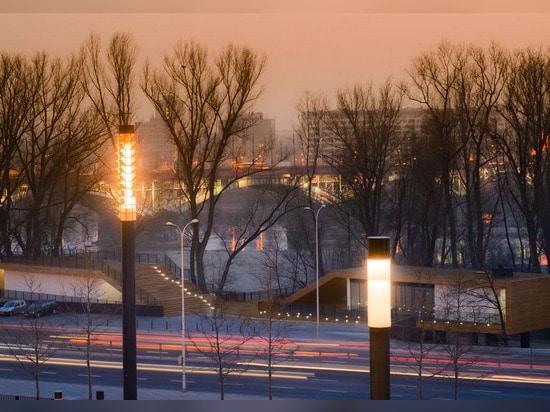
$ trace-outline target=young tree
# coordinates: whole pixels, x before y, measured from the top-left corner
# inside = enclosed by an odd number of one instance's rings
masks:
[[[94,335],[99,328],[105,325],[112,311],[107,309],[103,309],[97,304],[105,298],[105,293],[101,287],[101,279],[91,270],[87,270],[83,276],[70,285],[73,295],[80,301],[79,305],[79,309],[74,311],[75,319],[77,326],[81,331],[84,337],[84,346],[77,343],[76,348],[82,352],[85,358],[87,374],[88,399],[92,401],[92,368]]]
[[[289,336],[291,335],[294,325],[285,318],[278,317],[282,295],[278,294],[281,288],[281,274],[284,270],[284,259],[282,259],[280,249],[277,244],[273,248],[265,252],[264,268],[258,278],[264,286],[260,312],[261,318],[253,323],[254,335],[259,344],[263,349],[263,354],[260,355],[265,362],[268,376],[267,383],[268,399],[273,400],[272,387],[272,382],[274,367],[277,361],[285,359],[288,355],[288,350]],[[295,346],[292,350],[296,350]]]
[[[220,391],[220,400],[225,400],[225,385],[228,378],[244,370],[240,363],[245,364],[254,358],[243,355],[241,349],[253,336],[247,317],[231,313],[231,303],[221,296],[217,295],[211,311],[202,314],[197,337],[190,337],[191,342],[197,351],[214,363],[218,379]]]
[[[467,292],[479,306],[482,311],[490,316],[496,311],[501,328],[501,332],[505,346],[508,346],[508,335],[506,329],[505,298],[502,293],[504,289],[499,282],[498,277],[491,271],[483,271],[483,276],[474,283],[472,288]],[[503,270],[502,266],[496,269],[498,271]]]
[[[406,286],[404,291],[399,291],[406,294],[404,301],[408,303],[403,309],[402,315],[397,317],[393,322],[394,328],[405,343],[397,347],[404,347],[408,354],[406,360],[401,362],[401,356],[396,354],[395,358],[412,370],[416,377],[418,391],[417,396],[419,400],[432,398],[426,394],[425,385],[427,381],[441,374],[447,369],[447,365],[430,365],[430,356],[436,352],[439,343],[434,339],[435,333],[431,328],[434,310],[434,298],[433,289],[429,289],[420,283],[415,286]],[[417,279],[430,278],[419,268],[413,268],[413,273]]]
[[[40,375],[43,370],[45,365],[51,358],[59,348],[58,345],[58,334],[52,331],[52,325],[48,322],[47,318],[36,316],[28,319],[25,323],[21,322],[21,327],[16,329],[6,329],[0,336],[14,357],[23,368],[25,370],[32,375],[35,383],[35,391],[36,399],[40,399]],[[26,276],[24,280],[27,288],[31,292],[31,296],[40,295],[42,288],[40,281],[35,276]]]
[[[473,332],[469,331],[466,324],[472,325],[482,319],[483,307],[477,300],[473,299],[470,292],[475,286],[475,280],[468,276],[465,271],[458,269],[449,277],[449,283],[441,288],[438,294],[436,290],[435,303],[435,310],[436,318],[444,322],[445,341],[440,344],[447,354],[449,358],[453,382],[453,399],[458,400],[459,386],[462,381],[462,376],[477,363],[480,355],[472,356],[472,352],[474,345],[474,339],[477,335]]]

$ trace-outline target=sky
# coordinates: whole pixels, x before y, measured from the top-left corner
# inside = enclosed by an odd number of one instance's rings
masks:
[[[255,108],[269,118],[276,118],[276,129],[290,129],[295,121],[295,105],[306,91],[321,92],[333,97],[338,89],[356,84],[379,84],[389,77],[397,81],[407,80],[407,70],[415,56],[435,48],[442,40],[484,46],[495,40],[510,49],[533,46],[550,47],[550,3],[546,0],[498,0],[473,1],[395,0],[377,1],[341,0],[337,2],[325,0],[284,0],[264,2],[260,0],[188,0],[182,3],[175,0],[122,0],[118,1],[96,0],[83,5],[73,0],[2,0],[0,7],[0,52],[32,54],[40,50],[61,56],[76,52],[92,32],[99,33],[106,42],[115,31],[131,32],[138,46],[138,57],[140,64],[148,59],[157,64],[164,53],[169,53],[178,40],[194,39],[216,52],[229,43],[250,47],[267,57],[267,66],[262,81],[265,91]],[[152,108],[143,97],[137,100],[140,107],[137,120],[146,120],[153,114]]]

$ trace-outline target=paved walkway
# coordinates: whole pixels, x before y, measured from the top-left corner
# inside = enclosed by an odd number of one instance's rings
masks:
[[[219,400],[219,392],[214,391],[210,392],[205,392],[191,391],[184,393],[173,390],[145,389],[137,387],[138,400]],[[79,384],[71,384],[65,383],[61,384],[50,382],[40,382],[40,389],[41,397],[48,398],[54,398],[57,391],[61,393],[62,400],[84,400],[88,399],[88,389],[87,385]],[[34,396],[35,392],[35,385],[33,380],[13,380],[4,378],[0,378],[0,391],[2,395],[15,395]],[[93,391],[93,398],[96,399],[97,391],[103,391],[104,396],[104,400],[123,400],[123,391],[122,386],[103,386],[100,384],[94,384]],[[266,397],[253,396],[237,394],[225,394],[226,400],[266,400]]]

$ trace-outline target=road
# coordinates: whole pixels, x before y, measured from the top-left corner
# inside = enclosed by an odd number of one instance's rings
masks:
[[[369,399],[368,339],[361,333],[345,331],[320,341],[302,335],[287,341],[281,354],[277,356],[272,386],[274,399],[303,399],[364,400]],[[550,400],[550,351],[513,348],[490,348],[490,350],[475,354],[475,359],[461,375],[459,399],[478,400],[485,399]],[[180,391],[181,385],[181,368],[176,361],[181,351],[181,335],[170,331],[139,331],[138,336],[138,390]],[[63,327],[50,330],[50,337],[55,340],[57,347],[53,357],[41,369],[41,382],[54,382],[61,386],[65,383],[86,385],[86,373],[82,353],[76,349],[83,344],[77,329]],[[94,383],[103,387],[120,387],[122,382],[121,361],[122,352],[120,331],[114,328],[104,330],[95,336],[94,355],[92,374]],[[225,389],[227,395],[267,398],[267,376],[261,357],[252,356],[258,349],[258,342],[242,346],[242,359],[237,369],[227,380]],[[392,366],[391,387],[392,399],[418,399],[418,385],[414,371],[415,363],[404,343],[392,342]],[[211,361],[188,342],[187,353],[187,391],[219,393],[219,382]],[[15,381],[33,380],[14,358],[6,344],[0,346],[0,375]],[[424,399],[453,399],[453,379],[441,376],[425,379],[423,386]],[[426,370],[435,370],[445,363],[445,354],[441,351],[433,350],[425,362]],[[17,330],[23,324],[19,323],[3,323],[3,335],[10,328]],[[193,332],[187,341],[200,342],[200,336]]]

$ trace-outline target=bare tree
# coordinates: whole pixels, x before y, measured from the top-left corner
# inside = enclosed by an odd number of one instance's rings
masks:
[[[500,283],[498,277],[491,271],[483,271],[481,278],[473,282],[472,288],[466,293],[472,297],[479,307],[482,312],[487,313],[490,318],[495,311],[501,328],[501,332],[505,346],[508,346],[508,335],[506,329],[505,300],[503,293],[504,289]],[[495,269],[497,272],[505,269],[502,266]]]
[[[487,248],[490,243],[494,223],[500,219],[497,213],[501,195],[496,186],[496,175],[493,168],[498,155],[494,141],[490,138],[496,127],[496,108],[499,103],[506,77],[507,67],[507,57],[505,51],[496,44],[492,44],[486,51],[478,47],[470,47],[466,49],[458,75],[456,90],[458,129],[459,138],[462,143],[462,151],[459,156],[457,172],[464,190],[464,202],[458,205],[464,220],[467,254],[464,259],[466,264],[476,269],[483,269],[486,265]]]
[[[399,258],[409,265],[430,267],[434,264],[437,241],[442,233],[445,219],[443,207],[442,187],[441,183],[437,142],[434,142],[434,137],[430,130],[429,123],[425,121],[422,133],[404,137],[409,139],[409,145],[404,145],[400,153],[401,161],[401,167],[397,168],[398,179],[391,185],[394,189],[393,204],[394,210],[396,235],[399,239],[398,246],[401,253]]]
[[[529,48],[524,50],[519,50],[510,57],[503,103],[499,108],[499,112],[505,120],[507,126],[498,133],[497,140],[504,154],[509,167],[507,171],[511,177],[510,196],[521,212],[527,232],[530,271],[541,272],[538,239],[540,223],[544,241],[543,246],[546,256],[550,256],[550,200],[548,137],[550,133],[550,100],[548,96],[550,88],[550,60],[546,52],[539,49]]]
[[[435,51],[424,53],[413,60],[409,74],[412,84],[408,94],[409,98],[413,101],[421,104],[426,109],[437,150],[438,165],[440,169],[440,177],[442,184],[444,205],[450,245],[451,263],[453,267],[458,267],[458,233],[453,181],[453,173],[456,169],[457,156],[461,151],[465,143],[460,141],[457,137],[458,120],[457,115],[455,93],[464,63],[464,48],[455,46],[448,42],[441,42]],[[441,256],[446,257],[446,237],[444,236]]]
[[[399,308],[403,310],[397,312],[402,314],[396,317],[392,323],[394,330],[404,342],[404,347],[408,354],[404,361],[398,352],[393,358],[412,370],[416,377],[418,391],[417,396],[419,400],[428,399],[434,397],[426,394],[425,385],[427,381],[442,374],[447,368],[447,364],[430,365],[431,358],[439,346],[431,327],[434,314],[434,297],[433,290],[428,290],[422,283],[418,283],[414,286],[408,285],[398,294],[404,293],[406,297],[402,300],[408,305]],[[413,268],[412,270],[417,280],[423,279],[428,284],[430,276],[423,273],[422,268]]]
[[[337,110],[329,112],[326,119],[327,128],[331,134],[334,148],[333,152],[323,153],[323,159],[335,169],[342,178],[343,187],[339,198],[338,207],[342,208],[361,225],[360,239],[365,245],[367,236],[382,233],[381,207],[385,197],[384,184],[393,165],[391,159],[392,155],[400,145],[397,124],[398,115],[401,108],[402,94],[388,79],[376,92],[370,85],[365,87],[358,85],[351,88],[340,90],[337,95]]]
[[[219,186],[219,173],[224,168],[230,166],[247,131],[258,119],[252,112],[254,104],[262,92],[259,81],[265,67],[266,59],[248,48],[227,45],[211,62],[207,49],[194,41],[176,44],[172,55],[164,55],[163,71],[155,71],[149,63],[143,72],[142,88],[167,126],[177,150],[178,157],[176,171],[183,197],[189,205],[191,218],[197,218],[201,223],[199,238],[199,228],[193,227],[193,241],[191,247],[191,268],[197,267],[197,283],[201,289],[206,290],[204,252],[214,227],[214,215],[220,195],[242,178],[261,171],[254,162],[246,167],[234,167]]]
[[[304,165],[306,169],[307,189],[307,199],[309,207],[313,207],[313,201],[319,197],[313,193],[313,181],[318,171],[318,165],[322,161],[321,150],[330,150],[330,144],[328,132],[326,129],[326,117],[329,111],[329,107],[326,96],[321,94],[315,95],[310,92],[306,92],[299,101],[296,106],[296,110],[298,119],[294,129],[295,133],[299,140],[301,149],[299,162]]]
[[[37,83],[32,81],[31,68],[26,58],[20,55],[12,55],[1,52],[0,59],[0,234],[1,238],[0,253],[10,256],[13,254],[12,249],[13,240],[12,227],[10,220],[12,207],[16,194],[21,191],[22,177],[20,173],[20,165],[16,156],[19,145],[27,134],[31,124],[33,106],[37,95],[34,89]]]
[[[217,223],[214,228],[214,232],[218,234],[224,244],[227,255],[214,292],[222,292],[230,275],[231,266],[239,254],[271,229],[275,228],[277,224],[287,215],[301,206],[295,197],[299,195],[299,186],[277,186],[269,185],[259,186],[246,190],[241,190],[239,194],[240,202],[245,201],[245,206],[235,210],[218,208],[223,215],[216,219]],[[221,197],[222,201],[226,197],[230,197],[230,191]],[[226,233],[231,233],[230,242],[227,239]]]
[[[441,344],[449,358],[453,382],[453,397],[457,401],[459,392],[459,386],[463,379],[462,376],[478,362],[481,353],[473,354],[474,340],[478,335],[467,328],[481,320],[484,312],[483,307],[477,299],[473,299],[470,292],[475,286],[475,282],[464,270],[457,269],[450,277],[447,285],[441,287],[440,292],[435,295],[435,313],[439,323],[443,320],[445,339]]]
[[[85,96],[80,86],[81,65],[78,57],[72,56],[65,59],[51,57],[45,53],[37,53],[30,61],[14,57],[9,72],[20,77],[17,81],[6,78],[5,114],[12,113],[6,120],[2,134],[5,138],[3,148],[10,157],[10,161],[2,165],[9,170],[3,175],[3,205],[0,213],[3,217],[4,248],[7,254],[11,254],[11,244],[16,244],[24,254],[37,256],[47,251],[56,254],[60,252],[63,231],[75,206],[99,178],[93,168],[102,142],[99,136],[102,129],[85,101]],[[26,102],[15,107],[9,97],[14,97],[16,92],[18,97]],[[26,97],[17,87],[27,91],[30,95]],[[8,65],[9,57],[4,56],[4,64]],[[15,74],[15,68],[25,73]]]
[[[87,270],[83,275],[70,285],[72,294],[75,297],[80,301],[78,310],[74,310],[75,319],[77,326],[81,331],[84,337],[84,344],[82,347],[78,342],[75,347],[83,353],[86,362],[88,395],[88,399],[92,401],[92,368],[94,336],[99,328],[105,325],[108,319],[108,315],[112,314],[112,310],[98,305],[105,296],[105,292],[101,287],[102,280],[91,270]]]
[[[238,374],[244,370],[240,363],[245,364],[251,360],[241,353],[241,349],[253,336],[248,317],[232,313],[231,303],[217,295],[211,311],[202,314],[197,337],[189,337],[196,350],[203,355],[214,364],[218,379],[220,391],[220,400],[225,400],[225,385],[228,378],[234,374]]]
[[[0,336],[14,357],[23,368],[25,370],[32,375],[35,385],[35,391],[36,399],[40,399],[40,375],[46,364],[59,348],[58,343],[59,339],[57,334],[52,332],[52,327],[46,318],[37,316],[30,317],[26,323],[20,322],[22,327],[15,329],[7,328]],[[42,286],[39,280],[34,276],[26,276],[24,280],[26,287],[32,295],[41,293]]]
[[[329,106],[326,95],[320,94],[316,95],[307,90],[296,105],[297,118],[297,123],[294,127],[295,133],[299,140],[301,149],[299,162],[301,166],[305,166],[306,194],[306,205],[313,210],[321,197],[320,191],[315,191],[314,182],[318,177],[319,164],[324,161],[321,155],[322,151],[331,150],[330,143],[330,137],[326,125],[326,117],[329,112]],[[316,250],[315,243],[321,240],[313,238],[313,242],[308,242],[311,259],[311,266],[315,267],[316,258],[315,254]],[[318,248],[318,255],[319,272],[321,276],[325,273],[323,262],[323,253],[322,248]],[[321,237],[321,230],[315,234]],[[306,220],[298,220],[301,224]],[[308,240],[312,237],[305,237]],[[306,233],[312,233],[311,230]]]
[[[137,60],[138,50],[132,36],[128,33],[116,32],[109,40],[105,47],[102,43],[101,36],[96,33],[91,33],[86,43],[81,47],[80,56],[83,62],[83,73],[81,84],[87,96],[90,100],[95,113],[101,120],[103,127],[103,142],[110,142],[112,145],[104,144],[98,164],[105,173],[112,173],[115,169],[116,137],[118,133],[119,126],[132,125],[136,113],[134,96],[136,91],[135,76],[135,68]],[[141,231],[148,222],[149,215],[138,212],[135,224],[137,232]],[[146,207],[146,195],[142,193],[137,202],[142,212]],[[114,190],[110,193],[115,205],[118,205],[118,197]],[[116,210],[110,204],[112,212]]]
[[[254,334],[259,344],[263,349],[263,354],[260,355],[265,362],[268,376],[267,380],[268,396],[269,401],[273,399],[272,386],[272,381],[275,364],[290,356],[288,347],[289,339],[294,325],[286,319],[279,316],[281,300],[283,296],[280,295],[281,285],[281,274],[284,270],[284,260],[281,255],[281,251],[279,246],[276,241],[274,247],[264,253],[264,268],[260,272],[259,279],[264,287],[260,310],[261,318],[254,322]],[[298,348],[294,347],[294,351]]]
[[[105,51],[102,44],[100,35],[96,33],[91,33],[88,40],[82,47],[80,53],[84,63],[84,75],[82,79],[82,85],[87,95],[90,99],[97,114],[101,117],[104,127],[108,134],[114,148],[116,135],[118,126],[131,124],[132,119],[135,114],[133,95],[135,91],[133,72],[137,57],[137,48],[130,34],[117,32],[111,38]]]

